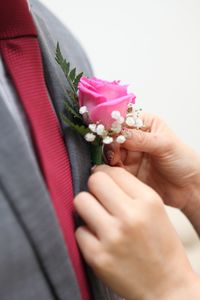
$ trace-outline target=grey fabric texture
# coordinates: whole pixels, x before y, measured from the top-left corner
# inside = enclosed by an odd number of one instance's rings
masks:
[[[72,295],[74,299],[80,300],[78,289],[73,271],[72,270],[60,229],[55,216],[53,208],[39,169],[34,159],[30,156],[26,145],[20,135],[20,133],[4,104],[0,104],[0,162],[1,160],[0,171],[1,203],[7,202],[7,206],[4,205],[0,211],[0,222],[1,226],[0,241],[0,299],[7,299],[11,300],[24,299],[51,299],[48,294],[52,294],[52,299],[70,299]],[[20,297],[21,290],[17,288],[14,278],[21,283],[24,297]],[[29,268],[29,275],[24,276],[23,272],[25,268]],[[26,282],[29,277],[33,288],[30,290],[30,284],[26,286]],[[3,222],[4,218],[10,225],[9,227]],[[43,282],[43,286],[39,289],[35,288]],[[15,256],[15,260],[11,261],[11,255]],[[18,223],[18,226],[12,226],[13,222]],[[33,291],[33,297],[29,296],[30,291]],[[4,242],[11,236],[7,244]],[[12,248],[9,247],[12,241]],[[13,281],[8,280],[12,277]],[[40,283],[40,277],[43,277]],[[46,295],[44,298],[44,290]]]
[[[18,127],[17,127],[12,115],[5,103],[6,99],[0,99],[0,300],[49,300],[53,299],[66,300],[81,300],[80,293],[63,238],[45,183],[34,155],[31,155]],[[78,43],[59,21],[37,0],[32,0],[31,5],[36,25],[38,30],[47,86],[54,106],[59,118],[62,111],[62,104],[66,90],[66,84],[64,76],[56,65],[54,58],[56,41],[59,41],[64,54],[79,70],[83,70],[87,75],[91,75],[91,70],[87,58]],[[85,189],[90,170],[90,155],[88,147],[84,140],[61,122],[63,132],[70,158],[72,170],[74,189],[75,194]],[[99,280],[89,271],[94,300],[118,299],[110,290],[103,286]]]
[[[29,133],[27,121],[25,117],[25,115],[20,105],[17,94],[14,87],[12,83],[12,81],[5,67],[0,52],[0,92],[1,96],[11,113],[16,122],[16,125],[20,128],[21,132],[21,133],[27,141],[28,143],[30,139],[29,137]]]

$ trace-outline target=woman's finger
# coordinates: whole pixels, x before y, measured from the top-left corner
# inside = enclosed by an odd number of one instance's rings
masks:
[[[101,245],[99,241],[95,236],[87,227],[83,226],[82,226],[78,228],[75,233],[76,239],[80,248],[81,252],[88,263],[89,265],[93,265],[93,258],[97,256],[99,252]]]
[[[105,172],[99,172],[95,170],[92,176],[90,176],[88,183],[89,192],[95,196],[98,200],[112,216],[120,216],[123,210],[127,210],[130,205],[131,205],[132,201],[123,189],[114,181],[110,175]]]
[[[92,171],[95,172],[101,172],[110,177],[115,183],[118,188],[119,189],[124,191],[125,194],[134,199],[135,198],[139,198],[148,199],[149,193],[152,194],[152,189],[148,186],[146,185],[134,176],[125,170],[121,168],[117,167],[111,167],[106,165],[102,165],[97,167]]]
[[[77,212],[88,226],[89,226],[90,230],[96,234],[97,236],[101,238],[101,234],[107,230],[112,217],[109,214],[104,208],[91,194],[85,192],[81,192],[83,193],[78,194],[74,200],[74,204]]]

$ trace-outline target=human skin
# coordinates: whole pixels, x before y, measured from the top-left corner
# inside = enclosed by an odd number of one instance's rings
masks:
[[[95,168],[88,182],[88,192],[83,192],[76,196],[74,203],[77,211],[85,222],[85,226],[79,227],[76,232],[77,241],[85,259],[101,279],[118,294],[128,300],[151,300],[200,299],[200,283],[199,279],[192,270],[182,245],[174,229],[167,216],[162,199],[154,190],[139,180],[124,169],[117,167],[111,167],[103,165]]]
[[[142,117],[148,131],[134,130],[130,129],[131,137],[122,145],[112,145],[107,148],[106,156],[109,164],[113,166],[120,166],[124,168],[139,179],[154,189],[161,197],[165,204],[181,209],[191,222],[200,235],[200,155],[182,142],[168,127],[163,120],[156,116],[145,113]]]

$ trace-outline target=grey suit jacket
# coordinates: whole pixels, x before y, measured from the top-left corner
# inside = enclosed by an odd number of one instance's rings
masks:
[[[81,300],[80,293],[55,214],[47,190],[37,163],[30,157],[25,144],[15,123],[3,101],[0,100],[0,300]],[[60,113],[63,109],[62,104],[66,91],[66,81],[54,59],[56,41],[60,42],[64,54],[71,63],[86,74],[91,76],[91,70],[87,58],[78,43],[60,22],[37,0],[32,0],[32,10],[39,35],[40,46],[42,51],[46,82],[54,106],[59,117]],[[74,190],[75,194],[85,189],[90,170],[90,158],[88,146],[83,140],[60,120],[67,148],[69,152],[72,170]],[[95,300],[118,299],[108,288],[104,287],[88,269],[92,294]]]

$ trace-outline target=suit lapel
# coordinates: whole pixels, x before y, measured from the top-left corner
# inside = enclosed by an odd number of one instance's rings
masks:
[[[66,125],[63,122],[61,115],[63,111],[63,102],[66,97],[67,83],[65,78],[58,65],[56,65],[55,58],[55,49],[57,41],[53,41],[43,21],[35,14],[35,22],[38,30],[39,36],[40,45],[42,53],[46,81],[53,104],[56,111],[62,127],[67,150],[69,154],[71,166],[73,181],[74,190],[74,194],[86,189],[87,180],[89,176],[90,172],[91,165],[89,147],[87,143],[83,139],[83,138]],[[67,53],[64,53],[68,59],[70,60]]]
[[[24,231],[35,253],[44,275],[56,299],[63,300],[69,299],[80,300],[79,290],[76,281],[62,236],[48,193],[35,158],[21,134],[20,130],[16,125],[15,121],[5,105],[4,101],[0,99],[0,165],[0,187],[8,200]]]

